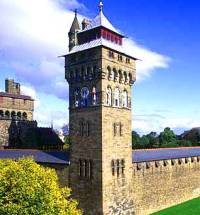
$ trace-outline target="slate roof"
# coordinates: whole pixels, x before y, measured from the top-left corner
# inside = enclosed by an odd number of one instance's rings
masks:
[[[99,27],[101,26],[106,28],[120,35],[121,35],[117,30],[109,21],[103,13],[103,12],[101,9],[99,13],[93,20],[91,20],[89,25],[87,25],[87,26],[83,31],[89,30],[94,28]]]
[[[68,152],[60,151],[45,151],[35,150],[11,149],[12,150],[7,149],[5,150],[0,150],[0,159],[17,159],[25,157],[33,157],[33,158],[37,163],[56,164],[69,164],[69,154]]]
[[[200,147],[190,147],[186,148],[177,148],[161,149],[139,150],[134,150],[132,156],[133,154],[133,162],[135,163],[139,162],[154,161],[172,159],[174,159],[192,157],[200,156]],[[12,149],[10,150],[0,150],[0,159],[19,159],[19,158],[32,156],[36,162],[40,163],[57,164],[62,164],[69,165],[70,161],[69,154],[69,152],[59,151],[46,151],[34,150]]]
[[[23,95],[13,94],[2,92],[0,92],[0,96],[5,97],[14,98],[19,99],[30,100],[34,100],[29,96]]]
[[[138,59],[127,53],[127,52],[123,46],[117,44],[107,40],[103,38],[98,38],[100,39],[93,40],[87,43],[86,43],[79,45],[74,46],[70,52],[68,53],[70,54],[86,50],[92,48],[94,48],[100,46],[104,46],[112,49],[124,54],[128,56],[130,56],[135,59]]]
[[[191,157],[200,156],[200,147],[184,147],[182,148],[178,148],[160,149],[140,150],[137,150],[133,151],[133,161],[136,162],[154,161],[159,160],[175,159],[182,158]]]

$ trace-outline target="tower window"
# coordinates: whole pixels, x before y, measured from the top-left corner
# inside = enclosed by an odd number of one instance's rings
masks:
[[[106,92],[106,105],[111,106],[112,106],[112,91],[111,87],[107,87]]]
[[[124,90],[122,94],[122,106],[124,107],[128,107],[128,94],[126,90]]]
[[[80,128],[80,136],[84,136],[84,122],[80,122],[79,124]]]
[[[114,52],[113,51],[109,51],[109,58],[114,58]]]
[[[125,170],[125,160],[123,159],[119,160],[121,159],[116,159],[118,160],[112,160],[111,162],[111,166],[112,176],[115,176],[115,170],[117,174],[117,177],[124,176]]]
[[[117,169],[116,167],[117,171],[117,175],[119,178],[120,172],[120,161],[118,159],[116,163],[117,163]]]
[[[113,159],[111,162],[112,175],[114,176],[115,174],[115,163]]]
[[[130,58],[126,58],[126,63],[129,64],[130,64]]]
[[[93,164],[92,160],[84,159],[79,159],[78,167],[79,169],[79,173],[78,173],[80,178],[83,179],[92,179]]]
[[[114,100],[114,105],[117,107],[119,107],[120,96],[120,92],[118,86],[116,89],[115,87]]]
[[[122,55],[118,55],[118,61],[122,62],[123,60],[123,59]]]
[[[123,176],[124,174],[125,166],[125,162],[123,158],[121,161],[121,170]]]
[[[86,124],[86,135],[89,136],[90,134],[90,126],[88,121]]]

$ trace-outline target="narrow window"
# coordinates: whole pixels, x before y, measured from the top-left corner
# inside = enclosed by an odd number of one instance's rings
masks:
[[[124,175],[125,166],[125,162],[123,158],[121,161],[121,167],[122,175]]]
[[[117,177],[119,177],[120,173],[120,162],[121,161],[117,160]]]
[[[88,175],[88,161],[86,160],[84,162],[85,166],[83,167],[85,167],[84,174],[85,172],[84,176],[87,177]]]
[[[119,129],[120,135],[121,137],[122,135],[122,128],[123,126],[121,122],[120,125],[120,129],[119,127],[120,131]]]
[[[111,162],[112,175],[114,176],[115,174],[115,163],[113,159]]]
[[[111,106],[112,106],[112,89],[109,87],[107,87],[106,92],[106,105]]]
[[[88,165],[88,178],[91,179],[92,179],[92,171],[93,165],[92,160],[89,160]]]
[[[90,134],[90,126],[88,121],[86,124],[86,131],[88,137]]]
[[[115,106],[118,107],[119,107],[120,93],[118,86],[115,90],[114,96]]]
[[[82,177],[82,160],[80,158],[79,163],[79,176]]]
[[[114,136],[118,135],[117,134],[117,124],[115,122],[113,125],[114,132]]]

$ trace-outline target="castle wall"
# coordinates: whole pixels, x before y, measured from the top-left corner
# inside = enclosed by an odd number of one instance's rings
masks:
[[[191,157],[193,158],[188,158],[160,161],[137,163],[133,164],[132,195],[135,207],[136,215],[146,215],[180,203],[198,197],[200,194],[200,157]]]
[[[9,145],[9,129],[11,122],[10,120],[0,120],[0,148],[4,148],[4,147]]]
[[[37,122],[35,121],[18,121],[7,119],[0,119],[0,148],[9,147],[14,147],[18,144],[19,138],[19,134],[23,140],[26,135],[26,133],[29,128],[33,128],[37,127]]]

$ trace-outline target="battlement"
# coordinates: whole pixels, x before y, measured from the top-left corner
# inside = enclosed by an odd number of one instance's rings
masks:
[[[21,93],[20,88],[20,84],[13,81],[15,80],[12,79],[6,79],[5,82],[5,91],[6,93],[20,95]]]
[[[200,156],[196,156],[192,157],[186,157],[174,159],[159,160],[142,162],[137,162],[133,163],[133,175],[136,176],[144,176],[147,174],[152,173],[150,174],[155,174],[167,171],[171,171],[171,172],[175,171],[176,172],[180,170],[181,171],[184,169],[198,168],[199,170],[200,166]]]

